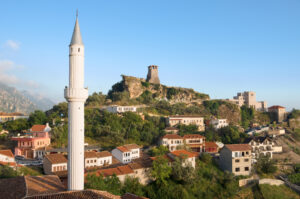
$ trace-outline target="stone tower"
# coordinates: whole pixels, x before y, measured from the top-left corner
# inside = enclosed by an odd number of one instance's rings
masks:
[[[159,84],[160,84],[160,82],[158,74],[158,66],[154,65],[150,65],[149,67],[148,65],[148,72],[146,81],[150,83]]]
[[[64,91],[65,98],[68,102],[68,190],[72,191],[77,190],[84,190],[84,104],[88,96],[88,90],[84,86],[84,47],[81,36],[78,20],[76,15],[76,20],[71,42],[69,46],[69,87],[66,87]]]

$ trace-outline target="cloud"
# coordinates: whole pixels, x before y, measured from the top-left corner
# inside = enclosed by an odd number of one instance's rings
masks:
[[[5,47],[7,47],[13,50],[19,50],[20,46],[20,43],[18,41],[8,40],[5,42]]]
[[[23,68],[23,66],[15,64],[13,61],[9,60],[0,60],[0,82],[1,82],[8,85],[15,86],[19,88],[26,89],[36,89],[40,87],[38,83],[32,80],[24,80],[20,78],[13,74],[13,72],[20,69],[21,68]]]

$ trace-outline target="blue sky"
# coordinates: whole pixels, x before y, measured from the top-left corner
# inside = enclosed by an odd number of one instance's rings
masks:
[[[100,91],[107,93],[113,84],[121,80],[120,74],[142,77],[146,76],[148,65],[155,64],[159,66],[159,72],[161,83],[172,86],[188,87],[208,94],[213,98],[230,98],[239,91],[254,90],[257,94],[257,100],[266,100],[269,105],[281,105],[290,109],[294,107],[300,109],[300,1],[295,0],[235,1],[230,0],[222,1],[159,1],[121,0],[117,1],[15,1],[1,2],[0,11],[0,80],[22,89],[30,90],[58,101],[63,101],[63,87],[68,84],[68,47],[74,26],[76,9],[79,8],[79,21],[85,49],[85,83],[89,88],[89,92]]]

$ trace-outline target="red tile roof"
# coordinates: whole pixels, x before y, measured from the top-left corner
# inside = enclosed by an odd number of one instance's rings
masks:
[[[112,176],[114,174],[118,176],[119,175],[124,175],[134,173],[133,169],[128,165],[123,165],[125,166],[119,166],[115,168],[101,169],[98,170],[94,172],[86,173],[85,176],[86,176],[90,174],[96,174],[98,177],[100,174],[103,175],[105,177]]]
[[[7,199],[16,199],[29,197],[33,195],[47,194],[60,192],[61,191],[65,191],[64,187],[58,177],[54,175],[46,175],[44,176],[26,176],[11,178],[4,179],[0,179],[0,194],[1,192],[0,198]]]
[[[183,136],[184,139],[188,139],[199,138],[206,138],[204,136],[197,134],[187,134]]]
[[[214,142],[206,142],[205,145],[206,148],[218,148],[218,145]]]
[[[14,156],[12,152],[10,151],[12,150],[0,150],[0,154],[10,157],[14,158]]]
[[[31,131],[36,132],[40,132],[44,131],[44,130],[46,127],[46,125],[34,125],[31,127]]]
[[[169,118],[204,118],[202,116],[192,115],[171,115],[173,116],[169,116]]]
[[[178,157],[180,157],[185,156],[189,158],[193,157],[197,157],[198,155],[198,153],[195,153],[184,150],[176,150],[178,151],[174,151],[170,153]]]
[[[225,147],[232,151],[246,151],[251,150],[251,146],[248,144],[226,144]]]
[[[104,157],[108,157],[113,155],[109,152],[107,151],[103,151],[101,152],[97,152],[97,157],[101,157],[99,158]]]
[[[286,108],[278,105],[274,106],[272,106],[267,109],[282,109]]]
[[[182,137],[176,134],[167,134],[162,138],[165,139],[184,139]]]
[[[137,149],[141,148],[139,145],[135,144],[128,144],[121,146],[120,146],[116,148],[123,152],[128,152],[132,150],[133,149]]]
[[[176,131],[180,129],[173,127],[166,127],[165,130]]]
[[[114,195],[106,191],[102,191],[98,190],[86,189],[88,190],[76,191],[68,191],[60,192],[49,194],[37,195],[24,198],[26,199],[121,199],[121,196]]]
[[[14,167],[18,165],[14,162],[4,162],[0,161],[0,165],[5,165],[13,167]]]
[[[97,158],[97,153],[93,151],[88,151],[84,152],[84,158]]]
[[[49,160],[52,164],[65,163],[69,162],[68,161],[66,157],[62,154],[48,154],[50,155],[45,155],[45,158]]]

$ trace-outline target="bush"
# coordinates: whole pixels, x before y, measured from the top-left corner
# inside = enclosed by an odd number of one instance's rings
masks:
[[[292,183],[296,184],[300,186],[300,173],[294,173],[296,174],[291,174],[288,176],[288,180]]]
[[[169,100],[173,98],[172,97],[176,95],[177,93],[178,95],[178,90],[174,88],[170,87],[172,88],[167,88],[167,97]]]
[[[149,84],[151,83],[147,82],[142,81],[141,83],[143,87],[149,88],[148,87],[151,85]]]

